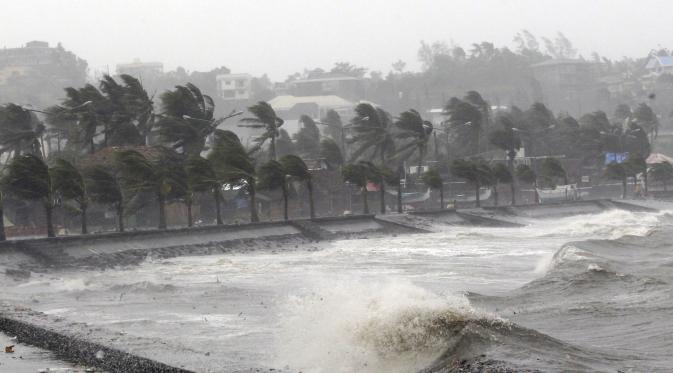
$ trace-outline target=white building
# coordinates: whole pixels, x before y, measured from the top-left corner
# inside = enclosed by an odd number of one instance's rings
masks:
[[[649,71],[658,75],[665,73],[673,74],[673,56],[663,56],[651,55],[645,67]]]
[[[130,63],[122,63],[116,65],[116,72],[118,76],[124,74],[132,76],[138,79],[151,79],[163,74],[163,63],[159,62],[143,62],[138,59],[134,59],[134,61]]]
[[[245,74],[222,74],[216,76],[217,86],[218,96],[224,100],[249,100],[252,96],[252,91],[251,87],[252,75],[243,73]]]

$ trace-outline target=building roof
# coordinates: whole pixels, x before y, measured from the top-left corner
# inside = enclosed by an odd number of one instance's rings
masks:
[[[319,82],[336,81],[358,81],[363,79],[355,77],[349,76],[336,76],[332,75],[332,76],[327,75],[322,77],[305,79],[295,80],[289,82],[290,84],[301,83]]]
[[[658,62],[659,66],[666,67],[673,67],[673,56],[662,56],[652,55],[649,60],[646,66],[646,68],[653,68],[657,67],[655,62]]]
[[[332,108],[351,107],[356,105],[352,102],[335,95],[311,96],[303,96],[281,95],[282,96],[277,96],[268,102],[275,110],[289,110],[299,104],[308,104],[313,103],[321,107]]]
[[[216,80],[226,79],[233,78],[239,78],[237,77],[244,78],[252,78],[252,75],[247,73],[238,73],[234,74],[219,74],[216,76]]]
[[[531,65],[531,67],[535,68],[540,67],[554,66],[563,65],[591,64],[593,63],[585,60],[577,59],[570,59],[565,58],[561,59],[550,59],[543,62]]]
[[[646,160],[646,163],[651,165],[652,164],[667,162],[673,164],[673,158],[670,157],[660,153],[651,153]]]

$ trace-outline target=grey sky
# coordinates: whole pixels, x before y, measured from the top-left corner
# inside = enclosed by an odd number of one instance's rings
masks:
[[[0,24],[0,46],[15,47],[31,40],[45,40],[51,43],[62,42],[64,46],[89,61],[92,70],[109,68],[112,72],[116,63],[127,62],[135,58],[163,62],[168,70],[180,65],[189,70],[206,70],[223,65],[235,72],[268,73],[273,80],[281,80],[291,73],[307,67],[331,67],[335,61],[347,61],[385,72],[389,71],[391,62],[402,59],[412,71],[418,68],[416,53],[421,41],[447,40],[466,47],[471,43],[485,40],[494,42],[497,46],[512,45],[512,38],[517,31],[525,28],[537,36],[551,36],[561,30],[586,57],[593,51],[612,58],[626,56],[643,56],[656,47],[673,47],[672,27],[667,17],[673,13],[673,1],[665,0],[313,0],[2,0],[2,17]]]

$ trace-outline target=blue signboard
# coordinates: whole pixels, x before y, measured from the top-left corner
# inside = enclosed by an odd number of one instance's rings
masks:
[[[611,163],[614,162],[618,163],[622,163],[628,159],[628,152],[624,152],[622,153],[606,153],[605,156],[605,163],[606,165]]]

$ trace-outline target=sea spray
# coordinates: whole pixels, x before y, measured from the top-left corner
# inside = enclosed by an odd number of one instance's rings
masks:
[[[328,372],[409,372],[421,369],[439,357],[448,346],[450,338],[467,320],[480,317],[464,296],[438,295],[406,281],[370,282],[364,279],[335,279],[317,285],[304,297],[290,296],[282,314],[281,328],[277,342],[276,366],[288,366],[290,370],[315,373]]]

